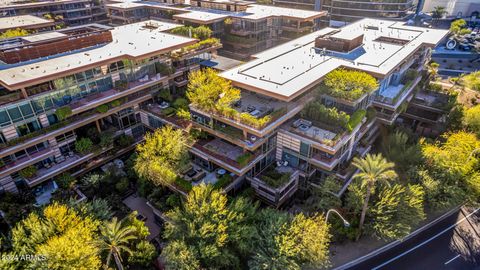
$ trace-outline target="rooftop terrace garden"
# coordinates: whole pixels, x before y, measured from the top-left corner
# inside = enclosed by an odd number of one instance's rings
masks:
[[[305,118],[314,122],[315,125],[319,125],[327,127],[338,133],[346,131],[350,132],[357,126],[361,123],[366,114],[366,111],[361,109],[357,111],[350,115],[333,107],[329,108],[322,104],[318,101],[314,101],[307,104],[304,108],[300,114],[302,118]]]
[[[218,76],[216,72],[212,69],[206,69],[198,71],[189,74],[189,81],[187,93],[187,97],[195,108],[211,113],[219,115],[258,129],[262,128],[274,119],[280,116],[284,110],[283,108],[265,115],[261,117],[257,117],[248,112],[240,112],[231,106],[241,99],[241,93],[239,89],[232,87],[230,81]]]
[[[170,33],[187,37],[199,39],[199,42],[185,47],[172,53],[172,57],[181,57],[192,52],[197,50],[201,50],[208,47],[217,46],[221,44],[219,39],[211,37],[212,35],[212,30],[205,26],[194,27],[190,26],[181,26],[175,28],[170,31]]]
[[[364,72],[358,71],[349,70],[341,68],[333,71],[327,74],[324,79],[319,89],[320,93],[328,95],[333,97],[350,101],[354,101],[358,99],[364,95],[372,92],[379,87],[378,82],[374,77]]]
[[[273,166],[271,166],[265,170],[259,177],[264,183],[274,188],[278,188],[283,186],[287,184],[290,180],[291,173],[287,172],[280,172]]]

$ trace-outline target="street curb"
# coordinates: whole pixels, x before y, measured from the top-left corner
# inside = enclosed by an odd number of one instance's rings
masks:
[[[463,205],[458,205],[460,206],[455,207],[429,223],[419,228],[401,240],[396,240],[385,245],[367,254],[352,261],[346,263],[338,267],[331,269],[334,270],[344,270],[354,266],[383,252],[388,249],[392,248],[398,245],[404,241],[409,239],[428,229],[442,220],[458,211]]]

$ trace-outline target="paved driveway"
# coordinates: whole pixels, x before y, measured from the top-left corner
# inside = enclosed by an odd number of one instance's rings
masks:
[[[149,230],[150,234],[147,239],[150,240],[156,237],[160,234],[161,229],[155,222],[153,210],[147,205],[147,201],[145,198],[139,197],[135,194],[134,194],[123,200],[123,203],[133,211],[136,211],[146,217],[147,219],[145,223]]]

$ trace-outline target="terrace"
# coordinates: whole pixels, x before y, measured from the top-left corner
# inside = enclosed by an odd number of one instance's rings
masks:
[[[396,108],[409,96],[420,81],[422,77],[420,75],[418,78],[405,82],[405,84],[391,85],[384,89],[378,92],[378,93],[375,97],[374,101],[376,105],[386,105],[391,108]]]
[[[207,156],[210,161],[220,166],[228,169],[239,174],[245,173],[249,166],[254,164],[254,162],[257,158],[259,156],[259,152],[254,153],[246,152],[242,148],[224,140],[219,138],[213,138],[208,139],[203,139],[196,142],[192,147],[193,153],[198,153],[202,156]]]
[[[295,101],[287,102],[280,101],[274,98],[267,97],[253,92],[246,91],[242,91],[241,98],[231,106],[234,111],[234,114],[224,115],[217,111],[205,112],[190,104],[190,108],[193,112],[197,112],[201,115],[205,115],[242,131],[248,132],[251,136],[258,137],[262,137],[269,133],[272,129],[276,128],[288,119],[299,112],[303,108],[304,104],[311,100],[312,96],[305,96]]]
[[[289,197],[295,193],[298,188],[299,171],[291,167],[278,164],[273,164],[268,167],[262,172],[254,178],[247,177],[251,183],[252,186],[255,190],[258,196],[263,199],[268,203],[277,207],[283,204]]]
[[[183,169],[173,185],[176,189],[186,193],[186,192],[190,191],[192,187],[202,184],[210,184],[214,186],[214,188],[222,189],[226,192],[228,192],[238,180],[242,179],[234,174],[222,168],[218,168],[210,171],[203,168],[197,164],[193,160],[190,164]]]

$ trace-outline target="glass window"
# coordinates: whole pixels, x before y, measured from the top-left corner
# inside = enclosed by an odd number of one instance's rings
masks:
[[[25,118],[28,117],[30,117],[34,115],[33,113],[32,106],[31,108],[29,101],[28,103],[21,105],[20,104],[20,109],[22,113]]]
[[[8,113],[10,116],[13,122],[18,122],[22,120],[23,120],[21,113],[19,108],[15,106],[15,107],[8,108]]]
[[[10,118],[9,117],[6,111],[5,110],[1,110],[0,113],[0,126],[5,126],[11,124]]]

